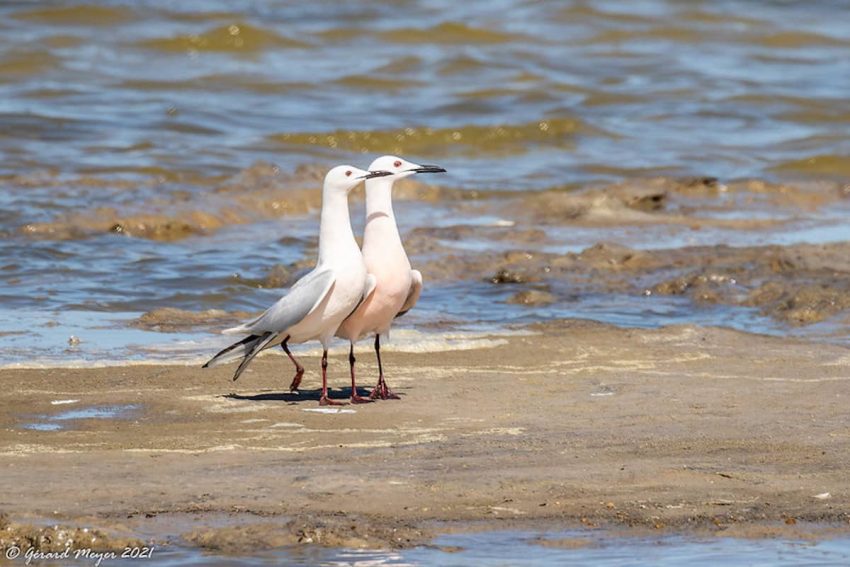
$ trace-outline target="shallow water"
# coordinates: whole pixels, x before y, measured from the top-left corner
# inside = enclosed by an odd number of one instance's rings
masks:
[[[126,405],[104,406],[91,406],[72,409],[65,411],[47,415],[29,416],[24,419],[31,419],[20,426],[21,428],[42,431],[57,431],[72,428],[75,421],[89,419],[129,419],[136,410],[140,409],[141,405],[128,404]],[[54,405],[76,404],[78,400],[62,400],[54,403]]]
[[[160,563],[178,565],[274,565],[284,562],[288,565],[363,566],[391,565],[396,566],[525,566],[597,565],[608,566],[635,566],[639,565],[676,566],[685,564],[698,566],[739,565],[757,566],[840,565],[850,561],[850,540],[839,539],[816,542],[775,539],[748,540],[723,538],[703,539],[664,536],[655,538],[607,537],[581,532],[542,534],[527,532],[487,532],[439,537],[431,546],[399,551],[371,551],[326,549],[304,546],[283,552],[268,552],[247,557],[212,556],[186,549],[163,549],[154,553]]]
[[[312,258],[316,226],[314,201],[279,219],[278,201],[255,199],[249,167],[260,160],[275,163],[286,175],[302,164],[330,165],[346,160],[364,166],[374,154],[393,152],[448,167],[450,174],[431,181],[468,192],[572,187],[652,175],[714,175],[723,179],[846,180],[850,172],[850,47],[845,23],[850,11],[834,2],[782,2],[642,0],[631,2],[531,2],[507,0],[484,4],[441,1],[259,4],[251,2],[141,0],[127,3],[92,0],[43,5],[16,2],[0,4],[0,339],[0,364],[168,358],[169,344],[197,357],[214,341],[209,328],[163,334],[128,327],[128,321],[156,307],[260,311],[281,293],[263,283],[272,267]],[[742,309],[705,310],[670,298],[588,297],[539,310],[503,305],[504,291],[479,282],[428,285],[416,313],[401,325],[473,330],[567,315],[631,325],[682,322],[725,325],[763,332],[792,332]],[[847,241],[850,212],[848,203],[793,212],[748,208],[743,214],[782,221],[775,230],[694,230],[677,226],[601,228],[549,227],[542,250],[576,251],[604,240],[647,249],[711,243],[752,244]],[[475,218],[443,203],[405,202],[397,210],[405,232],[421,226],[499,222],[499,212],[478,210]],[[151,221],[130,222],[140,214],[166,216],[179,208],[198,225],[167,224],[139,237],[132,231],[150,229]],[[72,219],[83,216],[82,231],[34,232],[36,225]],[[493,250],[511,243],[474,239],[450,243],[457,250]],[[316,188],[315,179],[297,185]]]

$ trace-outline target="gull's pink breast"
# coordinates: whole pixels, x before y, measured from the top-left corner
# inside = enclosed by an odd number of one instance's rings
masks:
[[[364,245],[363,252],[367,270],[377,281],[375,291],[339,328],[337,335],[352,340],[356,340],[367,334],[374,333],[386,334],[409,294],[412,281],[410,262],[401,246],[377,247],[367,246],[368,240]]]

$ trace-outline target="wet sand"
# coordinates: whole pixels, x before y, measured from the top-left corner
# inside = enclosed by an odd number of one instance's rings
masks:
[[[672,327],[659,330],[628,330],[579,320],[536,325],[492,348],[438,353],[387,353],[388,379],[404,399],[342,408],[356,413],[317,413],[317,360],[305,359],[308,371],[301,396],[285,394],[290,377],[289,361],[277,356],[262,357],[236,384],[230,382],[231,367],[206,371],[191,367],[168,366],[0,371],[0,464],[3,486],[0,508],[10,526],[0,538],[0,546],[27,534],[36,542],[44,524],[97,529],[104,547],[133,540],[175,542],[234,552],[302,542],[337,546],[402,547],[425,543],[437,532],[522,526],[542,530],[587,527],[748,536],[798,535],[815,528],[850,532],[850,423],[847,418],[847,382],[850,378],[850,349],[710,328]],[[50,416],[92,407],[119,410],[115,419],[50,420]],[[347,384],[347,360],[338,354],[331,360],[332,384]],[[364,386],[371,383],[375,367],[364,348],[358,363]],[[27,424],[58,424],[59,431],[26,429]],[[334,390],[335,397],[347,396],[346,388]]]

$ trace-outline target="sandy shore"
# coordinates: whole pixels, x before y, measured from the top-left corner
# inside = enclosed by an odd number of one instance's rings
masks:
[[[101,529],[103,536],[174,542],[180,537],[199,546],[228,550],[253,549],[302,541],[331,545],[406,546],[421,543],[440,530],[520,526],[547,529],[590,526],[750,535],[789,533],[808,523],[850,533],[850,418],[848,412],[850,349],[713,329],[678,327],[657,330],[627,330],[585,322],[567,321],[532,327],[531,334],[510,337],[494,348],[426,354],[387,353],[388,379],[404,399],[344,408],[355,413],[322,414],[317,410],[317,361],[310,359],[301,397],[286,394],[291,371],[285,359],[269,356],[257,361],[238,383],[230,383],[230,368],[210,370],[175,366],[0,371],[0,510],[11,525],[0,545],[45,523]],[[49,415],[90,407],[129,406],[115,419],[49,420]],[[346,385],[347,363],[341,355],[330,362],[334,385]],[[372,383],[373,358],[364,351],[359,362],[364,383]],[[24,428],[29,423],[58,424],[63,428],[52,432]]]

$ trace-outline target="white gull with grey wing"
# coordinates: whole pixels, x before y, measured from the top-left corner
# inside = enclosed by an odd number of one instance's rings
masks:
[[[390,174],[382,171],[369,172],[348,166],[338,166],[329,171],[324,182],[320,228],[318,261],[316,267],[292,286],[288,293],[256,319],[234,328],[225,330],[224,334],[247,334],[246,338],[221,351],[203,367],[210,367],[241,359],[233,378],[237,379],[255,356],[263,350],[280,344],[290,357],[287,344],[318,340],[323,346],[323,391],[320,404],[332,404],[327,395],[326,374],[328,345],[340,324],[375,287],[375,277],[368,275],[362,254],[354,238],[349,216],[348,193],[363,180]],[[303,369],[293,358],[297,369],[296,379],[300,380]]]

